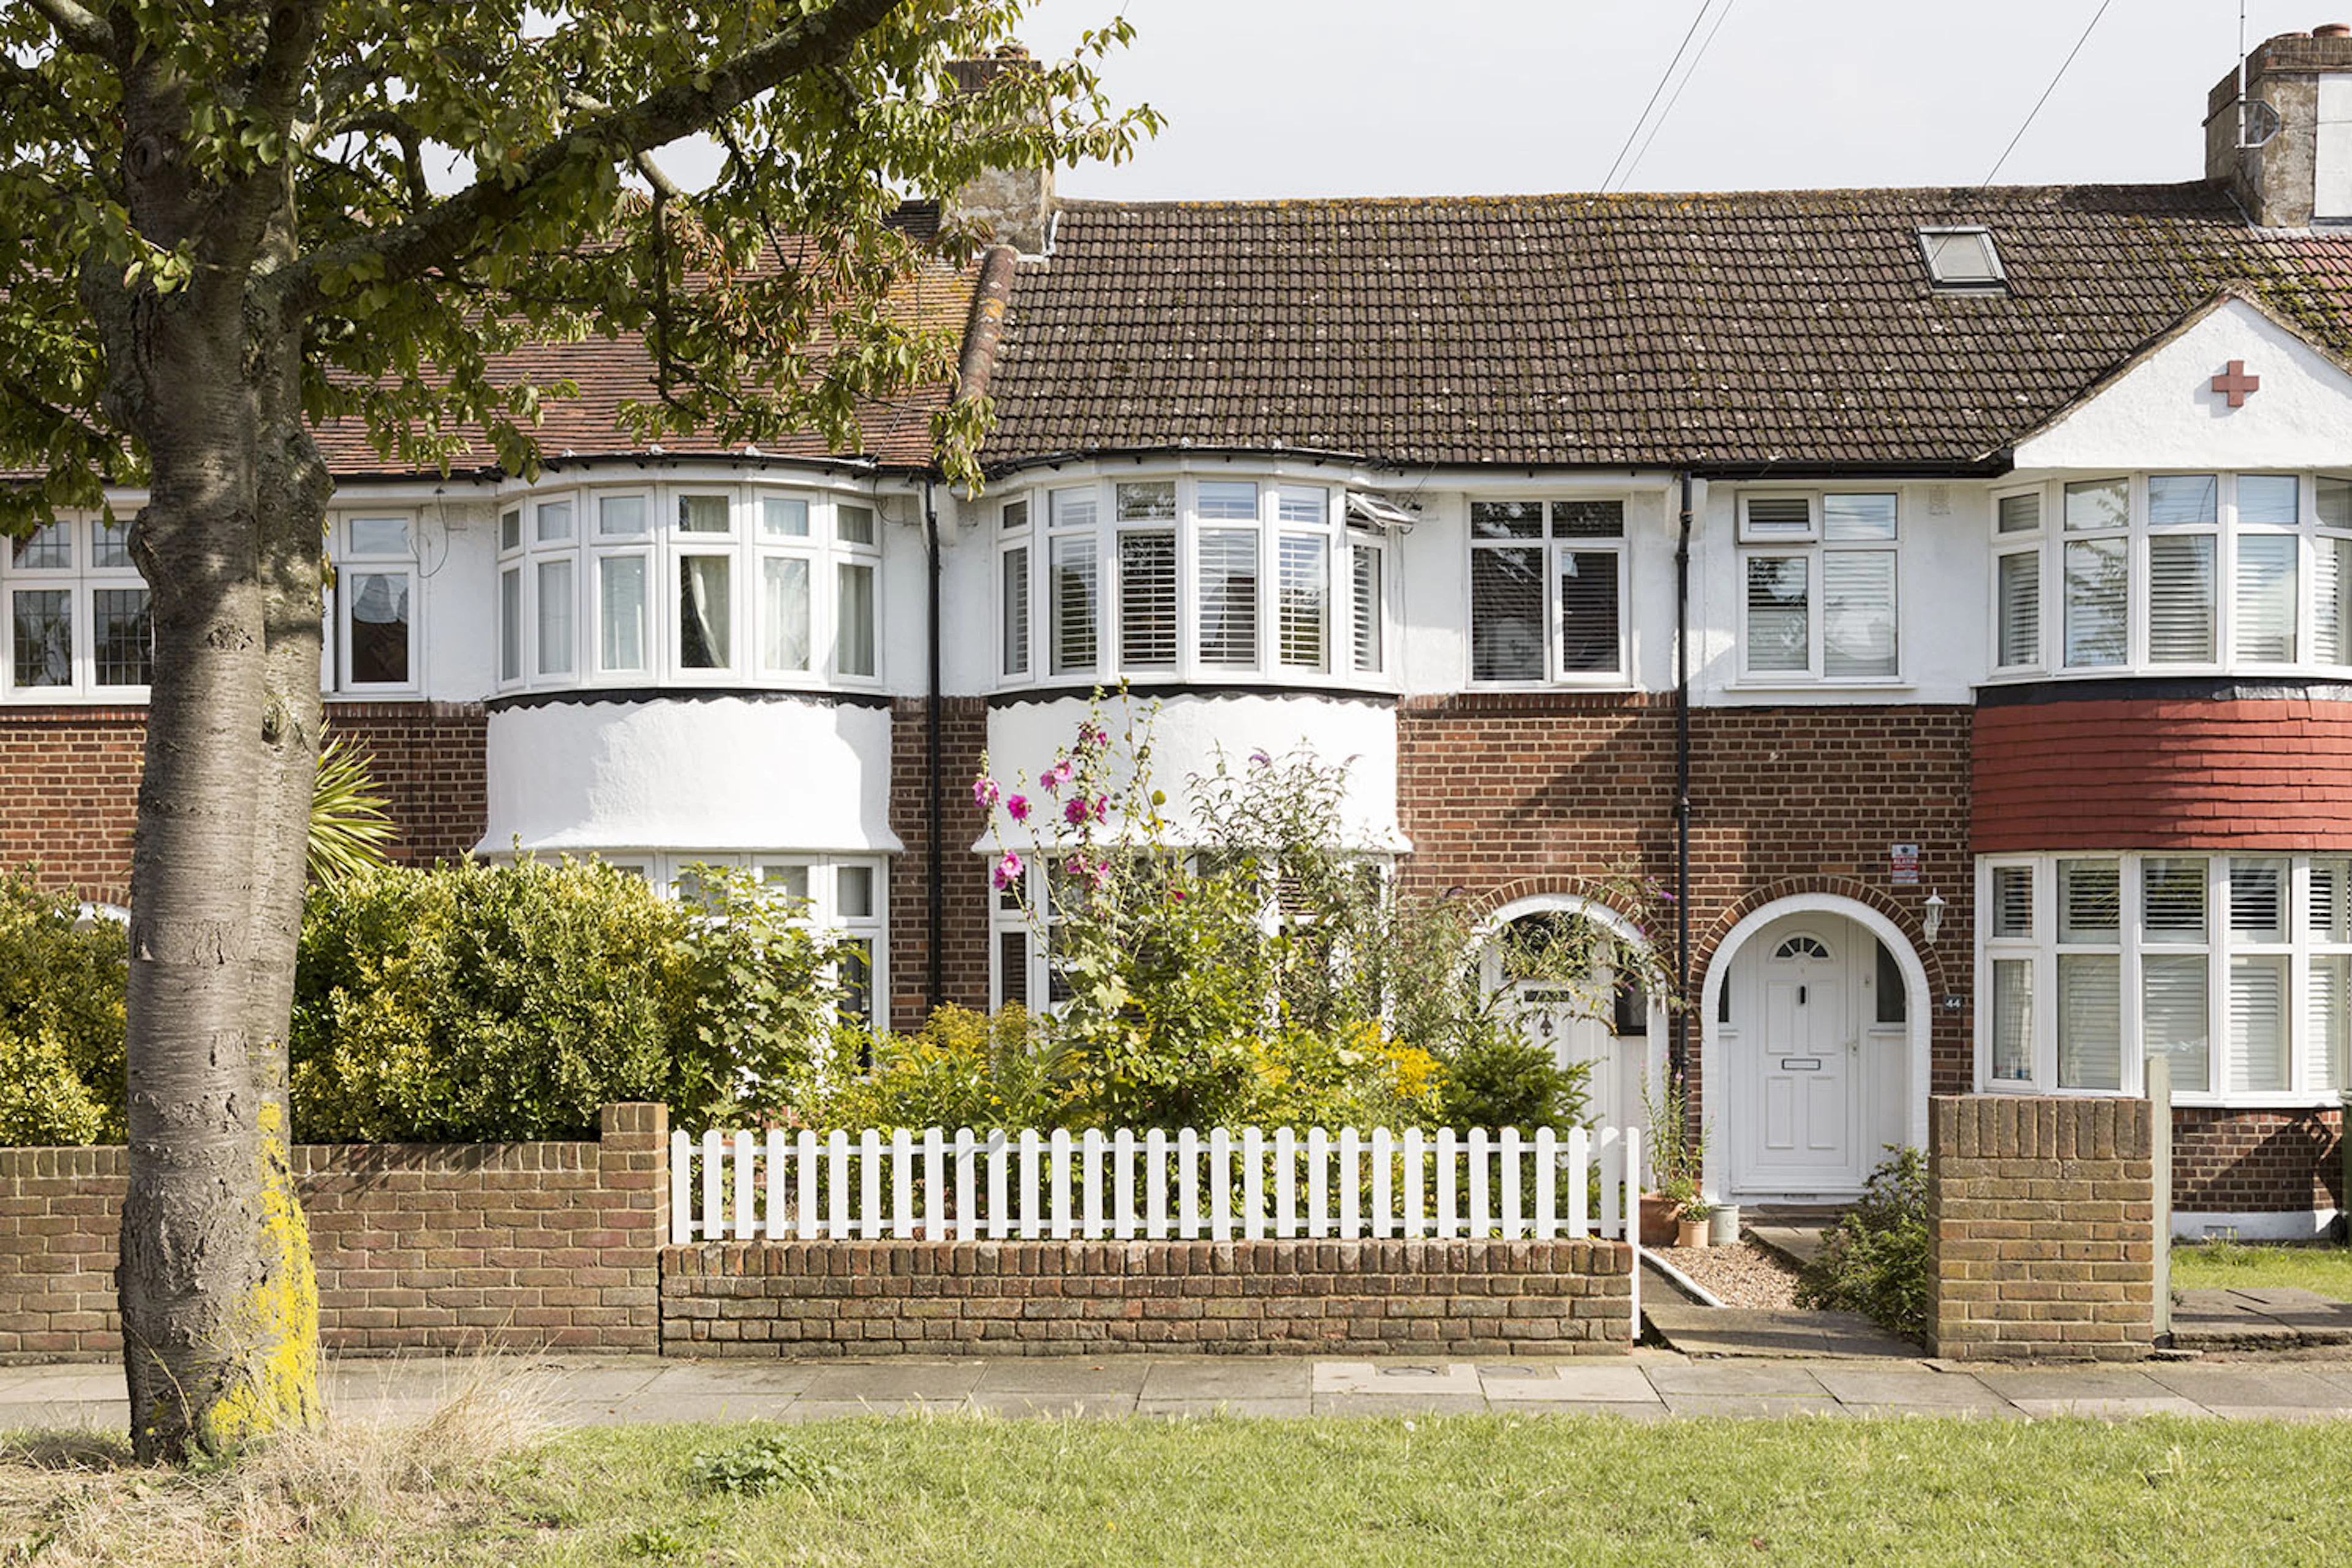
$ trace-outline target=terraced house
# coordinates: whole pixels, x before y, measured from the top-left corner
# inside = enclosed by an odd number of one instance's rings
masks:
[[[1420,892],[1476,898],[1497,922],[1574,913],[1672,949],[1691,1004],[1676,1011],[1627,988],[1611,1020],[1549,1019],[1559,1049],[1596,1061],[1601,1114],[1635,1119],[1643,1076],[1681,1066],[1711,1123],[1709,1188],[1748,1201],[1852,1194],[1886,1145],[1923,1141],[1931,1090],[2136,1095],[2147,1050],[2173,1060],[2179,1227],[2307,1235],[2331,1219],[2352,1006],[2352,36],[2273,37],[2211,93],[2204,177],[2169,185],[1145,205],[1055,201],[1046,175],[968,193],[1003,242],[968,271],[923,280],[920,307],[969,323],[961,383],[995,401],[984,494],[952,492],[929,468],[927,395],[873,412],[858,453],[635,447],[613,416],[650,375],[639,344],[551,348],[531,369],[577,376],[585,395],[552,414],[545,475],[387,473],[358,445],[340,446],[329,683],[334,724],[372,747],[415,857],[592,850],[667,883],[696,860],[751,866],[865,945],[870,1011],[904,1024],[935,1002],[1045,1001],[1050,959],[997,904],[968,786],[981,756],[1034,773],[1104,687],[1151,701],[1165,777],[1262,747],[1350,759],[1348,835]],[[143,590],[115,532],[83,519],[34,535],[0,569],[0,773],[12,786],[0,851],[99,900],[121,897],[141,738]],[[1643,931],[1591,889],[1629,869],[1679,892],[1673,920]]]

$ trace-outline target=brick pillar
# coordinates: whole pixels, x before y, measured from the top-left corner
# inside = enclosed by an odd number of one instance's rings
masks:
[[[661,1247],[667,1243],[668,1108],[662,1103],[624,1102],[602,1108],[597,1181],[604,1209],[594,1244],[599,1256],[583,1260],[599,1281],[602,1306],[615,1312],[605,1341],[615,1348],[656,1350],[659,1340]]]
[[[1930,1339],[1937,1354],[1956,1359],[2141,1359],[2150,1352],[2154,1332],[2155,1252],[2151,1110],[2146,1100],[1985,1095],[1933,1098],[1929,1144]]]

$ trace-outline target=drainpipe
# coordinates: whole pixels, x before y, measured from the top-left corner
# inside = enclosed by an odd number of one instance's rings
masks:
[[[932,479],[924,479],[924,505],[928,569],[926,752],[925,810],[927,865],[927,1008],[934,1011],[943,1004],[944,862],[941,795],[943,784],[941,694],[941,549]]]
[[[1675,810],[1676,835],[1676,989],[1682,1005],[1674,1011],[1668,1076],[1678,1079],[1687,1073],[1691,997],[1691,887],[1690,864],[1691,773],[1689,627],[1690,547],[1693,524],[1693,479],[1686,470],[1679,479],[1680,512],[1676,555],[1676,689],[1675,719],[1676,787]]]

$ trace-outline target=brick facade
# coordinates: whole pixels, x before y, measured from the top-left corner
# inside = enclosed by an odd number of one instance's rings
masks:
[[[2140,1359],[2152,1348],[2155,1327],[2155,1222],[2152,1108],[2146,1100],[2018,1096],[1937,1097],[1930,1101],[1930,1339],[1937,1354],[1956,1359]]]
[[[1111,1352],[1510,1354],[1625,1352],[1631,1345],[1631,1249],[1612,1241],[1263,1241],[1248,1242],[904,1242],[709,1244],[668,1248],[662,1257],[665,1353],[762,1357],[858,1354],[1096,1354]]]
[[[942,700],[939,781],[942,829],[942,1001],[985,1011],[990,997],[989,913],[983,858],[971,849],[987,829],[986,813],[977,806],[971,789],[986,747],[986,703],[977,697]],[[892,865],[889,915],[890,972],[889,1023],[898,1029],[919,1028],[929,1009],[929,816],[924,805],[929,758],[928,700],[903,698],[893,703],[890,822],[906,847]]]
[[[318,1272],[323,1345],[334,1352],[449,1351],[485,1345],[647,1352],[656,1349],[659,1250],[666,1238],[667,1107],[634,1103],[605,1108],[598,1142],[468,1145],[301,1145],[293,1152]],[[114,1278],[127,1152],[118,1148],[0,1150],[0,1357],[120,1354]]]
[[[2042,700],[1978,709],[1973,721],[1972,840],[1976,853],[2133,848],[2281,853],[2352,851],[2352,703],[2300,695],[2234,700],[2216,697],[2069,699],[2061,688]]]
[[[2255,1214],[2305,1212],[2344,1208],[2341,1155],[2342,1110],[2307,1109],[2259,1110],[2175,1106],[2172,1205],[2181,1213]]]
[[[131,839],[145,737],[142,708],[59,707],[0,709],[0,785],[9,803],[0,818],[0,866],[37,865],[41,881],[95,901],[127,905]],[[484,710],[473,704],[369,702],[328,704],[330,733],[345,735],[366,752],[401,837],[391,852],[396,860],[419,864],[465,855],[479,841],[486,820]]]

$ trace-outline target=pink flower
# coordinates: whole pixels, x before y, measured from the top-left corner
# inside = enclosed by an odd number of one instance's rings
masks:
[[[1030,815],[1030,803],[1025,795],[1015,794],[1005,800],[1005,806],[1008,814],[1016,824],[1025,822]]]
[[[1021,879],[1024,870],[1024,862],[1017,853],[1007,850],[994,868],[992,875],[993,884],[998,890],[1006,890],[1014,887]]]
[[[1108,795],[1098,795],[1093,805],[1093,814],[1095,820],[1098,823],[1106,822],[1108,814]]]
[[[1049,793],[1057,795],[1060,788],[1073,778],[1075,771],[1072,764],[1066,758],[1051,765],[1041,773],[1038,784]]]
[[[1182,901],[1187,896],[1184,890],[1179,889],[1171,890],[1170,897],[1173,901]]]
[[[1110,881],[1111,867],[1108,860],[1096,860],[1089,868],[1088,872],[1094,890],[1099,892],[1107,889]]]
[[[1252,751],[1248,761],[1254,765],[1261,767],[1270,766],[1272,759],[1267,752],[1262,748]]]
[[[973,785],[973,795],[976,805],[983,809],[991,808],[997,803],[999,796],[999,787],[992,779],[983,775],[976,779]]]
[[[1084,824],[1089,814],[1089,808],[1083,797],[1074,796],[1065,804],[1064,814],[1066,822],[1073,826]]]
[[[1107,731],[1090,722],[1082,724],[1077,734],[1076,746],[1082,750],[1106,746],[1109,741]]]

